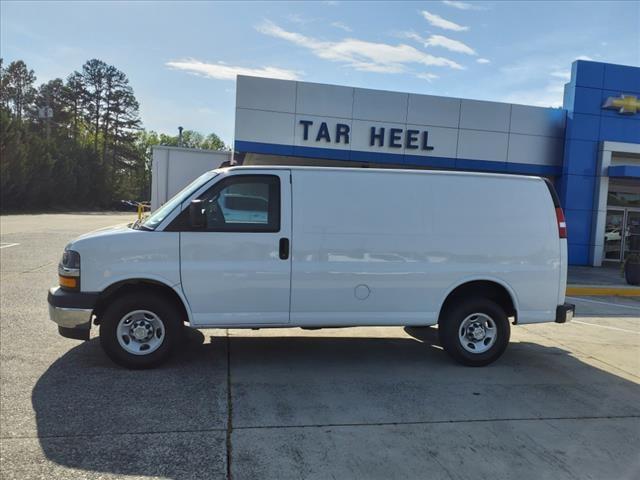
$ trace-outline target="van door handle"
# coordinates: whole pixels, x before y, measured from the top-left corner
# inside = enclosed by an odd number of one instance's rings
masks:
[[[279,242],[279,255],[280,259],[285,260],[289,259],[289,239],[287,238],[281,238]]]

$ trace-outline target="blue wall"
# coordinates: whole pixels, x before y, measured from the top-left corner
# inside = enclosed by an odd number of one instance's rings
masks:
[[[570,83],[565,86],[564,107],[567,111],[567,118],[563,170],[560,182],[560,197],[564,208],[568,227],[569,263],[576,265],[590,265],[591,235],[594,211],[598,207],[594,205],[599,145],[603,141],[613,141],[629,143],[640,143],[640,114],[632,115],[623,115],[614,110],[606,110],[601,108],[608,97],[618,97],[622,94],[634,95],[640,98],[640,68],[578,60],[573,63]]]

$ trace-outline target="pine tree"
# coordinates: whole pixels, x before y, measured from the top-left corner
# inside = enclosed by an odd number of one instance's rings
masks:
[[[10,63],[8,67],[3,72],[2,78],[3,104],[5,101],[18,120],[22,119],[23,115],[30,112],[35,98],[36,91],[33,85],[36,79],[33,70],[29,70],[26,65],[21,59]]]

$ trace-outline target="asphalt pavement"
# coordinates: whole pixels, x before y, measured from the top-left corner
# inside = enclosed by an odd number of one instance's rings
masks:
[[[436,329],[362,328],[305,331],[298,329],[192,331],[186,348],[159,370],[129,371],[115,366],[102,354],[95,331],[88,343],[61,338],[47,314],[46,290],[56,282],[56,265],[66,242],[83,232],[133,220],[133,214],[6,215],[0,218],[0,471],[2,479],[70,478],[275,479],[381,479],[404,478],[457,479],[639,479],[640,475],[640,298],[593,297],[569,299],[577,304],[577,319],[566,325],[549,324],[512,327],[512,342],[501,360],[485,368],[468,368],[453,364],[438,345]]]

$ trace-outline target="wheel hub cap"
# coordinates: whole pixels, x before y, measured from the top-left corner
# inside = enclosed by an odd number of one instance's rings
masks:
[[[151,336],[153,332],[153,328],[149,323],[145,321],[146,322],[136,322],[131,329],[131,335],[134,339],[138,341],[142,341],[147,339]]]
[[[468,327],[467,331],[467,335],[470,340],[477,340],[475,341],[481,340],[486,337],[486,332],[484,327],[478,323],[474,323]]]
[[[459,340],[462,347],[468,352],[478,354],[488,351],[496,342],[498,332],[496,322],[488,315],[484,313],[475,313],[468,316],[461,322],[459,330]]]
[[[158,349],[164,341],[165,331],[164,323],[160,317],[153,312],[146,310],[136,310],[128,313],[122,317],[118,324],[116,332],[117,338],[120,345],[126,352],[136,355],[147,355]]]

